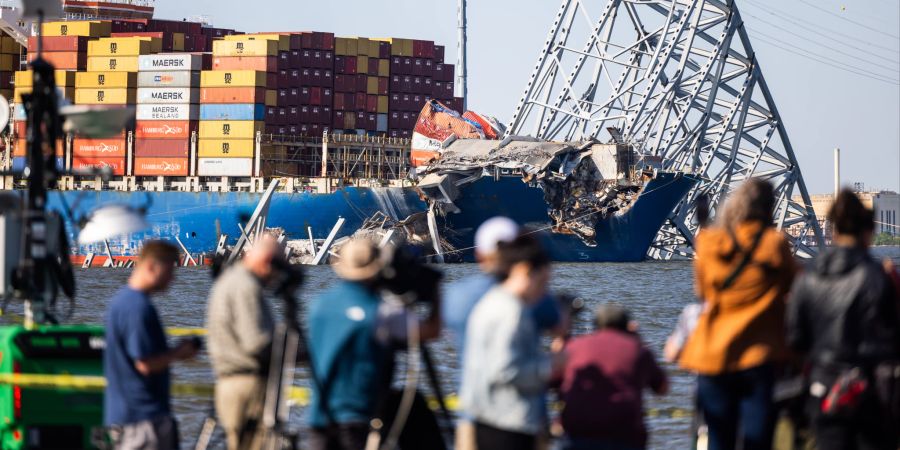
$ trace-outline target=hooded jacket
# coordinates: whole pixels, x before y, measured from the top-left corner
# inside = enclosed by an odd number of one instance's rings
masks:
[[[789,303],[788,328],[788,342],[793,349],[806,355],[816,369],[837,365],[849,365],[869,367],[881,361],[897,358],[900,333],[900,319],[895,289],[881,265],[871,257],[865,248],[849,247],[836,247],[824,251],[797,281]]]

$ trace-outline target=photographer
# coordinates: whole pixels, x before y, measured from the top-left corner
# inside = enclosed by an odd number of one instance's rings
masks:
[[[273,236],[264,233],[244,255],[241,261],[225,270],[216,281],[211,290],[207,314],[208,344],[211,360],[216,377],[215,396],[215,406],[220,423],[226,434],[229,450],[250,448],[255,449],[261,447],[262,433],[260,421],[263,411],[267,371],[274,328],[274,322],[270,304],[263,296],[263,287],[274,275],[273,261],[279,254],[279,245]]]
[[[110,435],[114,448],[139,448],[178,449],[177,425],[171,413],[169,367],[174,362],[191,358],[198,352],[198,344],[189,339],[172,349],[168,347],[159,316],[150,298],[151,294],[166,290],[174,277],[174,266],[178,261],[179,251],[170,244],[160,241],[150,241],[143,244],[136,267],[130,276],[127,285],[118,291],[110,301],[106,317],[105,331],[104,371],[107,381],[104,399],[105,424],[111,428]]]
[[[322,384],[315,390],[311,407],[311,448],[315,450],[359,450],[365,448],[370,422],[387,405],[393,365],[392,348],[406,342],[409,327],[414,326],[422,342],[438,337],[440,330],[439,308],[435,286],[432,299],[420,298],[416,300],[433,301],[431,316],[420,322],[402,303],[384,301],[386,253],[370,240],[358,239],[349,242],[340,249],[338,262],[332,266],[341,281],[312,302],[309,313],[309,344],[312,363]],[[405,429],[441,440],[436,425],[417,416],[415,405]],[[436,448],[419,442],[416,448]],[[435,433],[428,433],[429,424],[433,426]],[[425,405],[420,399],[416,403],[421,406]],[[400,272],[408,272],[409,268],[402,268]],[[404,447],[404,436],[399,444]],[[394,415],[390,412],[381,416]]]

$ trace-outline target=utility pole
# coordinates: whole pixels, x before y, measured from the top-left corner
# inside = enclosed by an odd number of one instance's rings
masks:
[[[463,102],[462,107],[464,112],[467,108],[467,66],[466,62],[467,56],[467,39],[466,32],[467,28],[466,7],[466,0],[458,0],[458,43],[457,62],[456,89],[457,93],[461,97]]]

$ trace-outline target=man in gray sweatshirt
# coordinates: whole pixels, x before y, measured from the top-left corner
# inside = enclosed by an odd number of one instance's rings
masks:
[[[214,284],[209,298],[207,320],[209,354],[217,380],[215,388],[215,404],[218,417],[227,438],[229,450],[260,447],[262,438],[260,423],[263,410],[266,378],[274,327],[274,322],[270,304],[263,296],[262,291],[264,285],[273,274],[272,262],[278,253],[278,245],[274,237],[265,235],[260,237],[239,263],[228,268]]]

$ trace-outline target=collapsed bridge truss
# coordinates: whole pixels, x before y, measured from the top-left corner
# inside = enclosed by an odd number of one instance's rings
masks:
[[[713,212],[731,189],[749,176],[767,179],[775,186],[777,198],[775,223],[781,230],[791,229],[795,253],[805,257],[816,253],[812,244],[821,245],[824,240],[788,136],[733,0],[563,0],[507,132],[511,135],[528,135],[547,140],[568,141],[587,139],[614,140],[630,144],[642,159],[656,161],[663,169],[691,174],[699,180],[665,222],[648,253],[651,258],[668,259],[675,255],[691,256],[698,224],[694,216],[697,198],[708,196]]]

